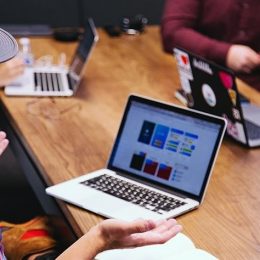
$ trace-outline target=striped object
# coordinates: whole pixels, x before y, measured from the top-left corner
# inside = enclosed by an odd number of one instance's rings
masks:
[[[18,50],[18,45],[15,39],[7,32],[0,28],[0,62],[3,62],[8,60],[12,58],[17,54]]]

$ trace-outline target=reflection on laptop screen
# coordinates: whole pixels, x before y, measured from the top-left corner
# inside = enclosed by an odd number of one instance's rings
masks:
[[[195,195],[199,195],[208,170],[208,166],[211,159],[221,126],[217,123],[211,122],[182,113],[175,112],[160,108],[132,101],[120,137],[118,141],[110,163],[112,166],[132,174],[187,192]]]
[[[90,53],[92,48],[97,36],[93,20],[89,19],[85,26],[84,33],[77,49],[74,57],[70,66],[69,73],[69,75],[73,83],[74,82],[79,83],[80,77],[87,59],[88,59]]]

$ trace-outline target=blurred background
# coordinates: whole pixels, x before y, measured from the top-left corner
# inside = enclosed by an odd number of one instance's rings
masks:
[[[147,18],[150,24],[159,24],[163,8],[164,0],[123,0],[96,0],[94,1],[86,0],[9,0],[0,0],[0,27],[8,29],[11,26],[16,26],[16,29],[24,25],[38,25],[38,33],[48,33],[46,28],[65,27],[74,27],[81,26],[88,17],[92,17],[94,19],[96,26],[118,25],[123,17],[133,17],[139,14],[141,14]],[[41,26],[46,26],[45,28]]]

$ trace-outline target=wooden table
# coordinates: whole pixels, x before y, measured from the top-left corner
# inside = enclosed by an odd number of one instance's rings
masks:
[[[117,131],[127,97],[131,93],[136,93],[165,101],[178,103],[174,96],[174,90],[178,88],[179,82],[174,60],[172,56],[163,52],[158,27],[149,27],[146,32],[138,36],[123,36],[116,38],[111,38],[99,29],[100,39],[90,59],[85,72],[85,77],[76,95],[71,98],[31,98],[7,97],[1,92],[2,108],[20,142],[41,178],[48,185],[52,185],[100,168],[105,166]],[[260,259],[260,149],[247,149],[230,140],[224,140],[204,202],[199,209],[177,218],[183,226],[185,233],[193,240],[197,247],[204,249],[222,259]],[[101,217],[71,205],[58,201],[59,205],[78,236],[100,221]],[[60,43],[48,38],[42,39],[34,38],[32,42],[34,51],[38,57],[42,55],[51,54],[57,57],[57,53],[64,52],[71,58],[77,44]],[[241,84],[241,90],[250,96],[253,101],[260,104],[260,94]]]

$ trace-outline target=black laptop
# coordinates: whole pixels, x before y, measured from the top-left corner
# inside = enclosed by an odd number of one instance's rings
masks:
[[[209,61],[199,56],[180,48],[174,48],[174,52],[177,62],[183,96],[187,103],[188,107],[224,117],[228,121],[227,134],[237,141],[250,147],[255,147],[260,145],[260,107],[252,104],[248,101],[242,100],[237,88],[235,77],[232,71]]]

